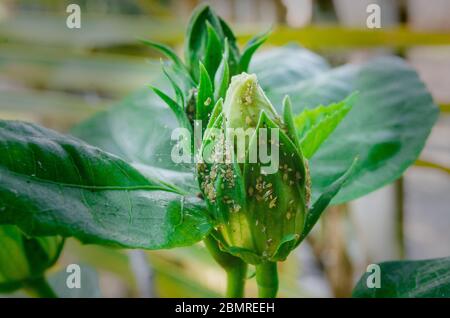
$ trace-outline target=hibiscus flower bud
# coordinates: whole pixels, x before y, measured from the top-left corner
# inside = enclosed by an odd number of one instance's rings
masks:
[[[233,77],[230,85],[227,91],[223,108],[220,102],[216,105],[203,140],[202,151],[210,159],[198,165],[200,185],[208,205],[218,223],[215,236],[224,250],[240,257],[248,263],[255,264],[263,262],[284,260],[292,249],[296,246],[302,232],[309,198],[309,176],[306,160],[301,153],[292,120],[289,101],[285,99],[283,119],[279,116],[257,81],[256,75],[243,73]]]

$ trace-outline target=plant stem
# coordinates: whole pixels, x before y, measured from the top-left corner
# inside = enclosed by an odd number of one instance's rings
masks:
[[[211,236],[209,236],[203,240],[208,250],[217,263],[226,271],[227,277],[227,284],[226,297],[233,298],[240,298],[244,297],[244,290],[247,273],[247,264],[239,258],[232,255],[228,253],[221,251],[216,240]]]
[[[43,276],[38,278],[31,280],[26,284],[25,289],[28,293],[29,294],[34,297],[45,298],[58,298],[58,297],[46,280]]]
[[[226,296],[230,298],[240,298],[244,297],[245,282],[247,278],[247,264],[239,259],[235,266],[228,269],[226,269],[227,277],[227,285]]]
[[[396,214],[395,216],[396,234],[398,249],[400,259],[403,259],[405,257],[405,253],[404,226],[404,189],[403,176],[395,182],[396,204]]]
[[[277,294],[278,290],[278,281],[277,262],[267,262],[256,265],[256,279],[258,287],[258,294],[260,298],[275,298]]]

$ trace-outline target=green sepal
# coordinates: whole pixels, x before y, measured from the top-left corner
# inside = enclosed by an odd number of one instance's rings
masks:
[[[259,170],[260,164],[250,164],[248,156],[244,168],[244,177],[248,192],[251,186],[252,197],[247,196],[247,212],[254,242],[259,255],[266,261],[273,261],[284,260],[293,248],[300,235],[303,225],[306,212],[307,191],[305,187],[307,174],[303,158],[294,144],[283,130],[279,129],[279,172],[262,176]],[[254,136],[250,140],[249,148],[252,148],[257,141],[259,129],[264,128],[271,129],[280,127],[262,110]],[[258,193],[258,179],[263,181],[263,184],[272,185],[266,192],[266,188]],[[273,196],[266,200],[269,189]],[[292,241],[293,237],[297,240]]]
[[[220,249],[225,252],[237,257],[241,258],[242,260],[248,264],[256,265],[261,263],[263,260],[261,257],[251,250],[234,246],[229,246],[226,242],[221,233],[217,231],[212,231],[211,234],[217,241]]]
[[[234,256],[241,258],[242,260],[248,264],[256,265],[261,263],[263,262],[263,258],[259,256],[259,255],[248,249],[236,247],[232,246],[233,247],[227,247],[226,246],[225,251],[233,255]]]
[[[240,226],[246,217],[242,212],[244,211],[246,203],[246,193],[244,181],[241,170],[237,162],[235,162],[228,164],[215,164],[218,176],[215,185],[217,197],[215,206],[217,215],[217,221],[227,229],[221,233],[240,231]],[[225,177],[225,174],[229,174],[231,172],[233,177],[230,179]],[[231,237],[233,233],[229,233]]]
[[[211,128],[214,124],[217,118],[222,115],[223,105],[223,99],[221,98],[219,98],[216,103],[210,115],[208,123],[207,128]]]
[[[213,119],[212,117],[210,120],[207,128],[210,130],[205,130],[205,133],[203,137],[202,144],[200,149],[200,153],[202,156],[202,158],[208,158],[204,151],[209,151],[209,147],[207,150],[207,147],[212,146],[214,146],[213,142],[215,141],[211,138],[213,138],[213,134],[214,130],[212,129],[217,129],[222,130],[223,120],[223,115],[224,114],[220,113]],[[212,164],[205,163],[208,168],[208,170],[211,165]],[[218,103],[221,101],[220,99]]]
[[[283,100],[283,119],[287,134],[298,148],[299,150],[301,149],[300,144],[300,143],[297,132],[295,126],[292,110],[292,105],[290,97],[286,95]]]
[[[298,239],[299,241],[300,235],[298,234],[287,234],[287,235],[283,237],[273,256],[270,260],[275,262],[276,261],[284,261],[290,253],[297,245]]]
[[[322,214],[329,204],[333,198],[339,191],[351,175],[355,167],[358,160],[356,157],[353,162],[346,172],[327,188],[325,192],[323,192],[317,200],[312,206],[309,210],[306,216],[304,227],[299,240],[297,243],[297,246],[303,241],[310,232],[319,219]]]
[[[226,92],[228,88],[230,81],[230,71],[228,63],[229,55],[229,50],[228,39],[225,42],[223,55],[214,78],[214,97],[216,101],[220,98],[225,98]]]

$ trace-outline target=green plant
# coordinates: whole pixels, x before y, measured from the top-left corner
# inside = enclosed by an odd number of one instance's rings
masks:
[[[108,245],[125,248],[162,249],[192,245],[202,240],[214,258],[228,274],[227,297],[243,297],[248,263],[256,265],[256,279],[263,297],[275,297],[278,288],[276,262],[281,261],[305,238],[328,205],[346,202],[362,196],[397,179],[417,158],[437,117],[437,109],[416,73],[398,58],[386,58],[359,65],[347,65],[333,69],[319,56],[295,46],[272,49],[252,58],[257,48],[263,44],[268,34],[257,36],[240,52],[230,27],[208,7],[204,6],[197,9],[190,20],[186,38],[184,63],[169,47],[148,41],[144,42],[165,54],[171,62],[163,64],[163,74],[151,88],[139,91],[108,111],[103,112],[74,128],[70,137],[29,123],[10,121],[0,121],[0,224],[4,227],[17,226],[14,231],[22,237],[75,237],[84,243]],[[267,176],[277,188],[268,201],[258,202],[249,197],[249,184],[266,177],[246,171],[246,165],[233,160],[229,166],[234,184],[228,188],[220,175],[217,183],[209,184],[205,180],[214,167],[175,162],[170,158],[176,141],[170,139],[172,131],[180,126],[189,131],[195,131],[195,119],[201,124],[204,150],[210,137],[206,128],[227,129],[228,125],[279,128],[282,141],[280,163],[287,172]],[[233,225],[256,224],[259,214],[270,211],[274,203],[274,213],[264,217],[260,225],[270,232],[270,238],[248,225],[240,235],[232,235]],[[208,195],[211,187],[227,202],[225,206]],[[51,263],[47,260],[38,272],[40,278]],[[252,86],[250,95],[243,91],[243,82]],[[10,283],[9,276],[0,281],[0,288]],[[239,113],[247,110],[249,105],[255,110],[245,116]],[[197,142],[194,138],[186,143],[191,150]],[[173,87],[173,96],[162,92]],[[286,208],[292,200],[294,209]],[[0,264],[10,260],[0,257]],[[236,85],[229,84],[234,75]],[[244,74],[253,72],[257,77]]]

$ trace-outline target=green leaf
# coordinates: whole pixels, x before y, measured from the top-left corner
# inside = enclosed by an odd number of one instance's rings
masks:
[[[342,66],[332,70],[325,70],[319,66],[306,77],[299,73],[282,76],[289,71],[288,65],[280,66],[278,59],[271,62],[267,59],[263,60],[266,64],[263,76],[268,76],[268,70],[276,69],[270,81],[264,78],[259,81],[269,86],[268,97],[273,101],[281,101],[286,94],[292,99],[293,112],[298,114],[307,108],[334,103],[343,99],[354,91],[359,91],[358,99],[353,108],[315,154],[310,163],[313,189],[313,197],[317,197],[330,184],[341,176],[357,155],[359,159],[355,171],[339,193],[333,200],[333,204],[346,202],[365,195],[396,180],[418,157],[437,118],[438,110],[430,94],[413,69],[401,59],[392,57],[386,57],[373,60],[363,64]],[[269,51],[266,56],[277,56],[288,61],[296,49],[292,48]],[[294,70],[298,65],[305,65],[311,59],[305,58],[292,66]],[[254,62],[254,69],[262,69],[261,59]],[[290,82],[281,85],[287,77]]]
[[[226,42],[228,43],[230,52],[228,60],[228,64],[230,69],[230,74],[235,75],[239,73],[239,66],[240,54],[235,35],[231,29],[225,21],[219,17],[220,22]]]
[[[224,51],[222,58],[214,78],[214,98],[216,101],[220,98],[224,99],[230,82],[230,72],[228,64],[229,50],[228,42],[226,40]]]
[[[444,258],[414,261],[393,261],[380,263],[380,288],[368,288],[367,281],[372,282],[374,270],[364,273],[353,290],[353,297],[376,298],[380,297],[399,298],[416,298],[423,297],[446,298],[450,297],[450,257]]]
[[[57,260],[64,244],[64,240],[58,236],[48,237],[38,237],[32,238],[25,236],[21,230],[17,227],[12,225],[1,225],[0,228],[0,292],[11,292],[23,287],[31,280],[42,277],[47,269],[51,267]]]
[[[73,236],[86,243],[107,244],[124,247],[154,249],[190,245],[202,239],[211,230],[211,224],[200,200],[182,195],[181,191],[164,182],[147,177],[118,157],[86,144],[79,140],[35,125],[20,122],[0,121],[0,150],[4,154],[0,159],[0,224],[16,224],[28,235],[39,236],[61,235],[65,237]]]
[[[182,105],[179,104],[163,92],[157,88],[155,87],[150,87],[170,108],[174,113],[178,121],[181,126],[187,129],[192,130],[192,127],[188,118],[184,110]]]
[[[190,74],[189,73],[186,68],[186,67],[182,61],[178,56],[171,48],[166,45],[148,40],[141,39],[140,41],[145,45],[146,45],[157,50],[163,54],[171,60],[178,69],[183,71],[187,74]]]
[[[256,36],[249,41],[243,51],[240,59],[239,64],[240,72],[247,72],[251,61],[252,57],[258,48],[266,41],[270,34],[270,30]]]
[[[184,93],[178,84],[169,72],[167,68],[163,65],[163,72],[166,77],[169,81],[174,91],[176,97],[176,101],[183,109],[184,111],[185,101],[185,95]]]
[[[297,244],[298,244],[305,239],[319,219],[320,217],[331,201],[336,195],[347,181],[353,172],[357,161],[355,158],[352,164],[343,175],[331,184],[320,196],[317,200],[308,211],[300,239]]]
[[[322,144],[336,128],[342,120],[352,108],[355,101],[356,94],[353,94],[344,100],[338,103],[334,103],[327,106],[320,106],[310,109],[306,109],[299,115],[295,119],[295,123],[300,140],[300,144],[304,155],[308,159],[312,157]]]
[[[212,110],[214,106],[213,100],[214,94],[211,80],[207,71],[200,61],[200,79],[197,94],[196,115],[196,119],[203,120],[203,129],[205,129],[207,122],[208,117]]]
[[[250,66],[250,73],[255,73],[258,77],[258,81],[266,93],[270,94],[271,91],[282,89],[288,92],[283,95],[277,94],[272,94],[271,102],[275,105],[281,105],[282,99],[287,95],[294,91],[288,89],[303,80],[311,78],[324,72],[330,69],[330,67],[324,58],[312,52],[294,45],[290,45],[273,49],[263,51],[255,55],[252,59]]]
[[[181,68],[185,65],[183,63],[181,60],[178,56],[171,48],[164,44],[159,43],[148,40],[143,39],[139,40],[145,45],[155,49],[162,53],[163,54],[172,61],[176,65]]]
[[[223,43],[216,31],[211,24],[207,20],[206,24],[207,28],[207,41],[204,62],[205,67],[208,72],[210,78],[213,79],[215,75],[221,61],[223,49]]]
[[[185,61],[195,81],[199,78],[200,71],[198,66],[199,61],[204,61],[207,57],[206,50],[208,39],[208,32],[207,21],[215,31],[220,39],[224,39],[222,27],[219,19],[212,9],[207,5],[202,5],[195,10],[191,16],[188,26],[186,36],[184,52],[185,52]]]
[[[216,121],[218,117],[222,115],[223,105],[223,100],[221,97],[216,103],[214,107],[208,122],[207,128],[213,128],[214,124],[215,126],[215,121]]]

